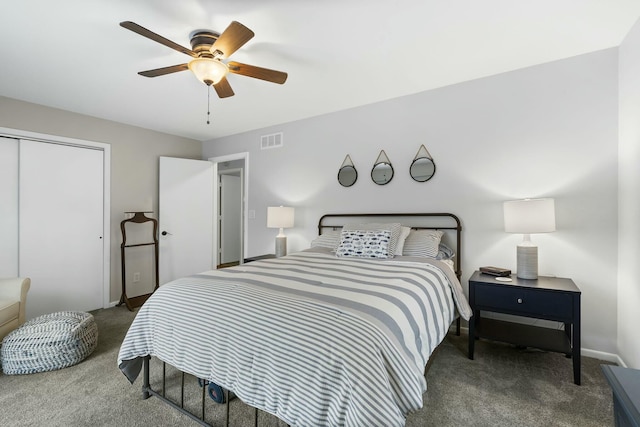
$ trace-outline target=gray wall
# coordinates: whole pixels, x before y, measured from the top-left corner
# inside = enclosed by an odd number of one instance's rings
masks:
[[[124,211],[152,210],[157,213],[158,205],[158,156],[169,156],[199,159],[201,155],[201,142],[132,126],[20,101],[0,96],[0,127],[106,143],[111,145],[111,285],[110,301],[119,301],[121,289],[120,247],[121,241],[120,223],[125,217]],[[153,282],[151,250],[149,248],[130,253],[127,264],[127,272],[141,272],[141,282],[132,289],[133,296],[150,290]]]
[[[503,232],[502,201],[527,197],[554,197],[556,201],[557,232],[532,237],[539,247],[540,273],[573,278],[583,292],[583,348],[616,354],[617,314],[617,157],[618,49],[610,49],[357,108],[205,142],[202,149],[204,158],[246,151],[250,153],[248,209],[256,211],[256,218],[249,221],[249,256],[272,252],[276,230],[266,228],[266,207],[281,204],[295,206],[296,227],[287,231],[289,251],[304,249],[317,232],[315,227],[321,214],[344,212],[406,212],[450,211],[463,220],[463,286],[473,271],[482,265],[498,265],[515,270],[516,246],[523,236]],[[408,168],[421,143],[425,145],[438,165],[435,177],[427,183],[416,183],[409,177]],[[386,186],[375,185],[368,174],[381,149],[385,150],[395,168],[395,178]],[[350,189],[339,186],[335,176],[346,154],[350,155],[359,173],[358,181]],[[259,150],[260,135],[284,131],[284,148]]]
[[[638,307],[640,307],[640,288],[638,284],[637,267],[640,254],[640,163],[640,20],[632,29],[620,47],[620,135],[619,158],[619,255],[618,330],[619,353],[629,367],[640,369],[640,340],[638,340]]]

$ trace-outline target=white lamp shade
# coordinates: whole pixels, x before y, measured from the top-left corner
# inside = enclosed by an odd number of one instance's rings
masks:
[[[285,207],[281,206],[279,207],[268,207],[267,218],[267,228],[290,228],[294,226],[294,207]]]
[[[504,226],[506,232],[528,234],[552,232],[556,230],[555,221],[555,212],[554,199],[548,198],[540,199],[529,199],[510,201],[504,202]]]
[[[188,67],[200,81],[206,84],[207,86],[218,83],[228,73],[228,69],[227,65],[216,59],[208,58],[198,58],[188,62]]]

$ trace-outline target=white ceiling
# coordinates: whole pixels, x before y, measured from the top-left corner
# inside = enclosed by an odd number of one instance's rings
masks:
[[[336,111],[602,49],[618,46],[640,15],[640,0],[627,0],[347,0],[2,0],[0,19],[0,95],[200,140],[205,140]],[[120,27],[118,22],[130,20],[188,48],[190,31],[207,28],[221,33],[233,19],[254,30],[256,36],[232,56],[231,60],[289,72],[288,80],[283,86],[236,75],[228,76],[236,96],[221,100],[211,91],[211,125],[206,124],[207,88],[188,71],[155,78],[137,76],[138,71],[189,62],[189,57]]]

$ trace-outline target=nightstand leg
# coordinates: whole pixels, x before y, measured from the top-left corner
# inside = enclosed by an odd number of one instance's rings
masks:
[[[580,330],[580,326],[579,321],[573,325],[572,356],[573,360],[574,382],[577,386],[581,384],[581,355]]]
[[[479,310],[474,310],[472,317],[469,320],[469,325],[468,348],[468,358],[472,360],[474,359],[475,333],[476,323],[477,319],[479,315]]]

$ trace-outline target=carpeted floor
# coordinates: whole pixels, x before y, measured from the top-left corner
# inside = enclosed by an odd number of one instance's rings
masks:
[[[444,341],[427,374],[428,389],[424,396],[424,408],[408,416],[407,427],[450,426],[564,426],[597,427],[614,425],[611,392],[600,370],[600,360],[582,357],[582,386],[573,385],[571,361],[562,355],[532,350],[522,350],[506,345],[481,341],[476,344],[475,361],[467,358],[467,337],[450,334]],[[95,353],[78,365],[58,371],[20,376],[0,375],[0,426],[194,426],[199,425],[155,398],[141,400],[141,379],[131,386],[116,366],[119,346],[135,314],[121,307],[93,312],[99,328],[99,343]],[[251,410],[236,399],[232,403],[230,426],[252,426]],[[224,409],[207,398],[206,419],[216,425],[223,425]],[[187,397],[200,394],[195,378],[186,376]],[[260,414],[261,426],[285,426],[282,422],[267,414]],[[179,400],[178,387],[169,386],[166,393]],[[158,369],[152,375],[152,382],[159,386]],[[170,376],[179,378],[178,373],[169,369]],[[190,407],[199,411],[199,402]]]

